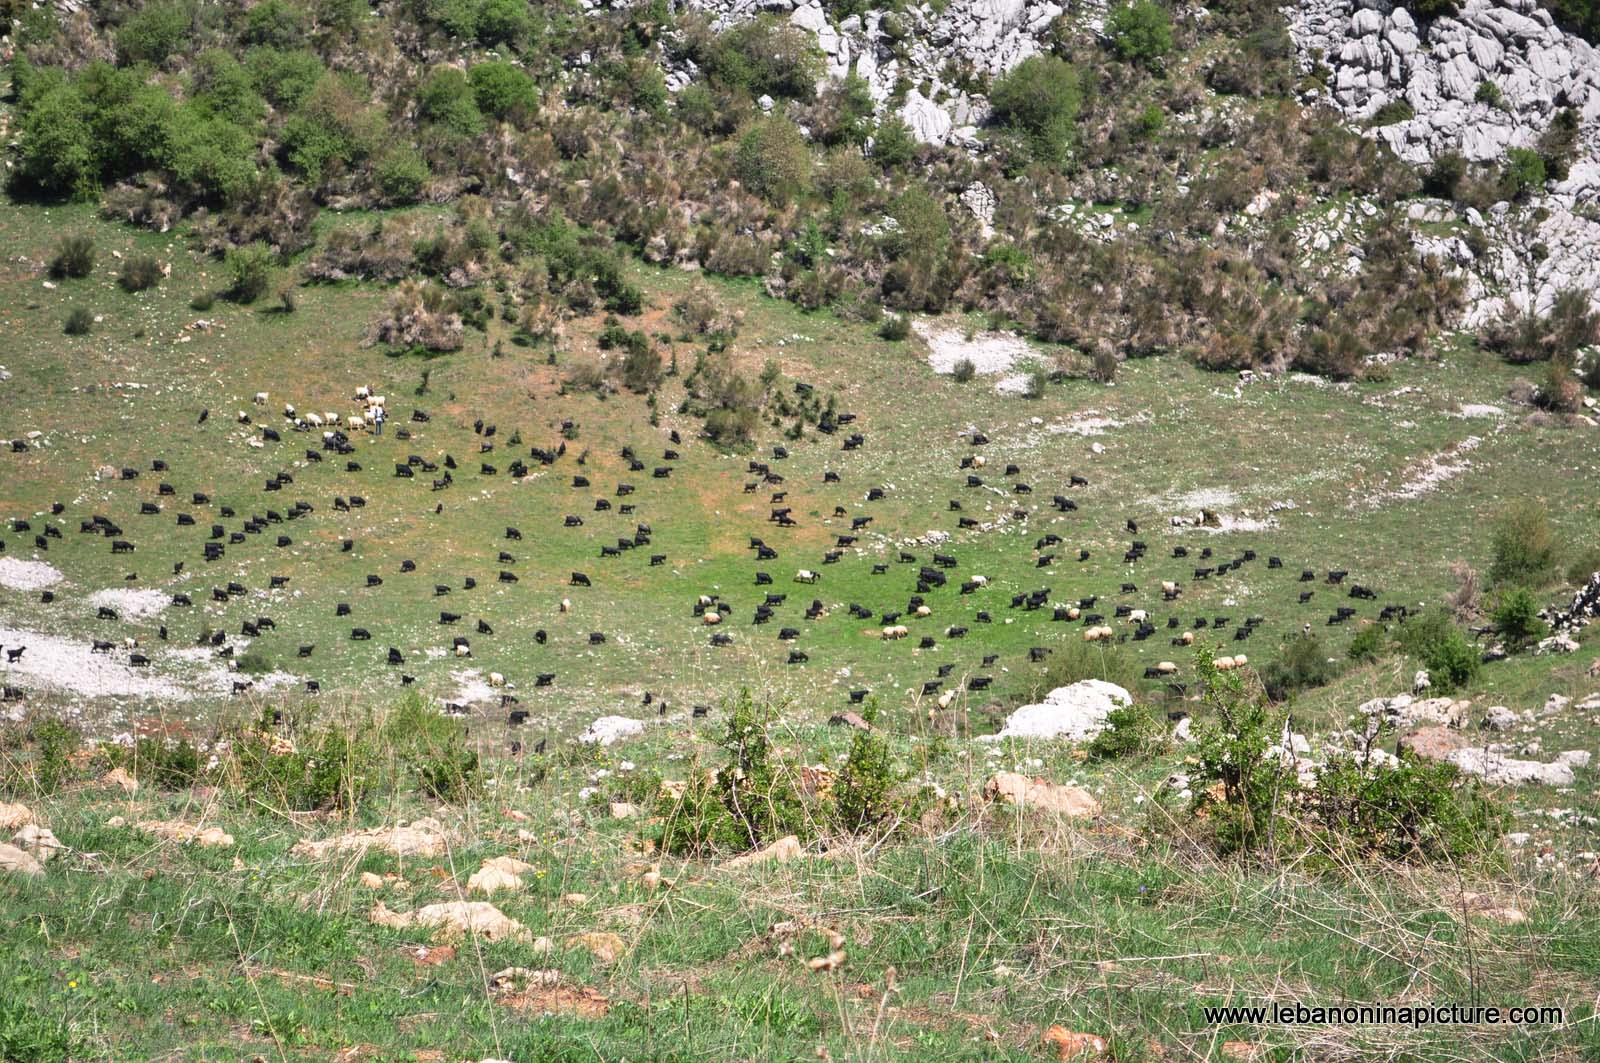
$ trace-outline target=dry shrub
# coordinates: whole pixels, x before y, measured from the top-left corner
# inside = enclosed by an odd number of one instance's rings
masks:
[[[384,312],[368,329],[366,343],[444,352],[457,350],[462,346],[464,329],[463,321],[449,295],[435,284],[410,280],[404,282],[394,291]]]
[[[183,216],[183,206],[172,198],[165,183],[158,175],[145,174],[116,185],[104,194],[101,210],[104,217],[167,233]]]

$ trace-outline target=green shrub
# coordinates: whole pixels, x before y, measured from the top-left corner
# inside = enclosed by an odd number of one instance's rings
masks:
[[[1500,194],[1507,200],[1523,201],[1535,192],[1542,190],[1548,177],[1544,160],[1537,152],[1526,148],[1514,147],[1508,149],[1501,168],[1500,183]]]
[[[530,32],[531,22],[527,0],[481,0],[477,13],[475,32],[480,43],[490,47],[507,44],[515,44],[524,40]]]
[[[532,79],[519,67],[506,61],[492,61],[474,65],[467,73],[477,107],[483,114],[502,120],[514,120],[533,115],[538,109],[538,92]]]
[[[1409,617],[1397,629],[1398,642],[1403,651],[1423,664],[1429,673],[1433,687],[1440,694],[1448,693],[1465,686],[1477,676],[1481,665],[1479,654],[1464,633],[1443,609],[1434,609]]]
[[[73,1035],[65,1014],[50,1017],[33,1004],[37,993],[47,991],[43,985],[30,987],[31,993],[20,988],[26,976],[20,971],[13,973],[7,993],[0,995],[0,1063],[69,1063],[82,1058],[80,1041]]]
[[[320,725],[291,713],[283,713],[281,723],[269,709],[253,727],[242,728],[233,736],[231,755],[222,768],[228,784],[225,791],[256,804],[286,811],[354,810],[377,783],[380,769],[377,747],[373,742],[370,721],[329,721]]]
[[[256,91],[278,108],[287,112],[297,111],[327,72],[322,60],[314,53],[307,50],[284,51],[271,48],[255,48],[246,53],[245,65],[251,76]]]
[[[255,676],[265,675],[273,670],[273,664],[265,652],[259,649],[253,648],[238,657],[236,663],[238,671],[245,674]]]
[[[1320,638],[1314,635],[1306,635],[1288,640],[1279,653],[1260,672],[1263,684],[1268,694],[1275,700],[1284,700],[1303,690],[1325,685],[1337,675],[1337,667],[1329,661],[1329,655]]]
[[[137,293],[155,287],[164,277],[163,265],[155,256],[142,253],[134,253],[125,258],[118,277],[119,286],[127,293]]]
[[[386,743],[395,751],[400,763],[410,771],[426,795],[442,801],[458,801],[474,795],[481,789],[480,762],[477,752],[468,747],[464,731],[458,722],[436,711],[425,703],[420,695],[408,694],[390,716],[383,729]]]
[[[1423,190],[1429,195],[1440,199],[1455,200],[1459,188],[1467,173],[1467,163],[1463,156],[1454,152],[1444,152],[1436,157],[1423,179]]]
[[[861,714],[869,729],[855,731],[846,761],[833,788],[833,809],[836,824],[847,833],[858,833],[875,827],[890,818],[894,811],[890,795],[897,781],[887,741],[876,728],[878,709],[875,700],[865,706]]]
[[[910,333],[910,327],[909,318],[905,315],[890,314],[885,316],[879,327],[878,333],[881,338],[892,341],[901,341],[907,339]]]
[[[1107,716],[1104,729],[1091,740],[1087,747],[1087,755],[1092,760],[1107,760],[1149,756],[1163,751],[1168,746],[1169,736],[1164,722],[1147,706],[1135,704],[1113,708]]]
[[[240,35],[241,43],[250,46],[265,46],[277,48],[291,48],[299,43],[306,31],[305,16],[299,9],[282,0],[262,0],[247,11],[244,28]]]
[[[392,204],[406,204],[416,202],[421,196],[431,175],[428,165],[419,153],[410,145],[398,144],[386,151],[375,164],[373,174],[377,189],[386,201]]]
[[[1357,662],[1368,663],[1377,661],[1387,652],[1389,639],[1387,627],[1380,624],[1371,624],[1360,629],[1352,639],[1346,651],[1347,658]]]
[[[728,712],[728,725],[721,747],[726,757],[725,765],[713,775],[692,767],[681,796],[660,795],[656,810],[662,821],[660,847],[674,855],[698,855],[719,849],[737,851],[757,848],[792,833],[803,838],[812,836],[814,820],[809,814],[796,771],[780,761],[767,731],[774,707],[764,703],[758,705],[747,688],[723,708]],[[863,800],[871,794],[865,789],[860,792]]]
[[[811,177],[811,154],[802,134],[792,121],[780,114],[761,119],[751,125],[741,137],[736,154],[736,168],[741,181],[754,193],[777,205],[784,206],[809,188]]]
[[[206,290],[195,295],[190,301],[189,305],[191,309],[201,313],[211,310],[215,302],[215,294]]]
[[[877,124],[873,138],[871,156],[886,170],[893,171],[904,167],[916,157],[920,145],[909,125],[899,118],[887,117]]]
[[[1040,694],[1087,679],[1096,679],[1115,684],[1131,691],[1135,687],[1139,674],[1134,663],[1122,648],[1114,643],[1089,643],[1075,639],[1055,646],[1041,671],[1037,687]]]
[[[1536,596],[1526,587],[1517,587],[1503,593],[1490,616],[1496,632],[1503,640],[1508,651],[1515,652],[1545,636],[1549,630],[1548,626],[1538,615],[1540,607]]]
[[[1558,570],[1559,544],[1545,506],[1530,499],[1523,499],[1510,504],[1499,513],[1495,521],[1492,538],[1492,558],[1489,571],[1491,581],[1497,585],[1543,586],[1552,580]]]
[[[1567,583],[1580,586],[1586,583],[1594,573],[1600,572],[1600,546],[1591,546],[1581,550],[1568,566],[1566,573]]]
[[[95,246],[93,238],[84,234],[69,234],[59,241],[49,263],[50,275],[57,278],[85,278],[92,272],[95,262]]]
[[[228,286],[225,293],[229,300],[242,304],[254,303],[270,286],[275,261],[272,251],[265,243],[256,242],[242,247],[230,248],[225,256],[224,269],[228,279]]]
[[[430,73],[417,90],[418,115],[424,120],[441,126],[461,136],[472,137],[484,132],[484,121],[476,102],[474,90],[466,74],[453,67],[438,67]]]
[[[1501,90],[1495,82],[1486,79],[1479,83],[1475,91],[1474,97],[1477,102],[1484,103],[1492,107],[1501,107],[1503,100]]]
[[[1136,0],[1136,2],[1113,7],[1106,15],[1105,30],[1113,50],[1120,59],[1152,69],[1159,68],[1162,59],[1173,47],[1172,19],[1165,8],[1151,0]]]
[[[1374,763],[1364,752],[1332,755],[1318,773],[1317,787],[1308,793],[1306,810],[1323,846],[1342,853],[1371,854],[1394,860],[1458,861],[1491,852],[1507,821],[1506,815],[1475,780],[1466,780],[1452,764],[1406,758],[1397,766]]]
[[[85,307],[78,306],[70,309],[64,320],[63,330],[66,335],[73,336],[84,336],[91,333],[94,323],[94,314]]]
[[[1297,786],[1294,772],[1277,756],[1269,752],[1284,731],[1284,717],[1261,692],[1247,688],[1245,674],[1237,670],[1217,671],[1210,652],[1201,648],[1194,659],[1204,712],[1195,728],[1197,763],[1191,784],[1194,812],[1208,811],[1212,842],[1224,853],[1270,848],[1275,840],[1280,800],[1289,802]],[[1220,784],[1220,797],[1213,789]]]
[[[1063,60],[1050,55],[1038,55],[1029,58],[996,81],[991,92],[991,102],[995,119],[1002,125],[1017,132],[1027,140],[1035,156],[1043,161],[1059,163],[1066,157],[1083,99],[1077,72]]]
[[[965,383],[972,381],[976,374],[976,368],[974,362],[969,358],[962,358],[953,366],[952,377],[956,382]]]
[[[1372,116],[1370,124],[1375,127],[1381,127],[1397,124],[1415,117],[1415,111],[1408,101],[1403,98],[1397,98],[1381,106]]]
[[[730,28],[697,48],[696,57],[714,82],[754,97],[765,96],[809,101],[814,95],[821,68],[820,54],[814,37],[783,19],[763,14],[752,20]]]
[[[129,18],[116,33],[116,48],[120,62],[160,64],[173,54],[183,49],[189,39],[193,23],[193,16],[188,6],[178,0],[159,0],[145,6]]]
[[[110,767],[121,767],[143,784],[151,785],[164,790],[182,790],[191,787],[201,778],[203,766],[199,751],[187,738],[173,740],[147,736],[137,739],[131,747],[107,746],[107,759]]]

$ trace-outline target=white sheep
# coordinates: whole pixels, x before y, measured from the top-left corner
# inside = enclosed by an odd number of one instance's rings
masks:
[[[386,403],[386,396],[378,395],[376,396],[370,396],[367,400],[369,407],[384,407]]]
[[[506,681],[505,677],[502,673],[491,671],[487,678],[489,687],[502,687],[506,685]]]
[[[1425,669],[1417,671],[1414,676],[1413,683],[1413,694],[1419,696],[1431,688],[1431,678],[1429,672]]]
[[[722,623],[722,617],[720,613],[714,609],[707,609],[702,616],[704,626],[714,626]]]
[[[339,413],[332,411],[323,411],[321,415],[327,423],[337,425],[340,420]]]
[[[915,610],[915,615],[919,618],[926,618],[932,616],[932,611],[930,607],[926,605],[919,605]]]
[[[715,604],[714,600],[712,596],[702,594],[698,596],[698,603],[701,609],[705,609],[711,607]]]
[[[1114,638],[1114,633],[1112,628],[1106,625],[1097,625],[1089,628],[1083,633],[1083,641],[1088,642],[1109,641]]]
[[[320,429],[324,426],[325,422],[323,418],[318,414],[314,412],[308,412],[304,419],[305,423],[311,427]]]
[[[882,640],[894,640],[906,638],[909,634],[908,628],[904,625],[889,625],[883,627],[881,633]]]
[[[563,598],[559,605],[559,611],[562,613],[567,613],[571,611],[572,607],[572,601],[568,598]]]
[[[1080,608],[1076,606],[1072,606],[1067,609],[1067,616],[1069,620],[1076,621],[1080,618],[1081,614]]]
[[[293,420],[296,415],[296,409],[294,405],[290,404],[285,404],[283,411],[283,417]]]
[[[1187,646],[1193,645],[1195,641],[1195,636],[1193,632],[1186,630],[1179,636],[1179,641],[1182,645]]]
[[[794,579],[795,582],[813,584],[818,581],[819,577],[818,573],[808,569],[801,569],[796,572]]]
[[[1235,665],[1234,657],[1228,656],[1222,656],[1214,659],[1213,664],[1214,668],[1219,671],[1230,671],[1234,669]]]
[[[955,699],[956,695],[956,691],[952,690],[948,690],[940,694],[937,700],[937,704],[940,709],[948,709]]]
[[[975,455],[972,462],[974,468],[983,468],[986,464],[986,458],[981,455]]]
[[[1164,675],[1172,675],[1176,673],[1178,669],[1176,663],[1169,661],[1159,661],[1155,667],[1158,671]]]
[[[987,587],[989,581],[986,576],[978,575],[970,577],[970,582],[980,588]]]
[[[1161,582],[1161,588],[1164,594],[1170,596],[1178,594],[1178,586],[1175,581],[1165,580]]]
[[[1129,617],[1129,623],[1142,624],[1148,621],[1149,615],[1147,611],[1143,609],[1135,609],[1130,612]]]
[[[266,406],[270,398],[269,392],[265,391],[255,393],[253,401],[257,406]]]
[[[470,646],[464,643],[455,645],[454,650],[455,657],[461,658],[470,657],[471,653]]]
[[[357,388],[354,397],[357,401],[366,399],[371,396],[371,392],[370,387],[364,385]]]
[[[345,419],[345,427],[350,430],[360,430],[366,427],[366,422],[360,416],[351,416]]]
[[[245,424],[250,424],[250,415],[245,411],[241,410],[236,412],[236,419],[238,423]]]

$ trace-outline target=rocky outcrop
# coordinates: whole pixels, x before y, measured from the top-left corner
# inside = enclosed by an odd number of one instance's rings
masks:
[[[1410,118],[1374,129],[1372,135],[1388,143],[1406,162],[1425,163],[1444,151],[1457,151],[1471,161],[1499,159],[1510,146],[1533,146],[1560,107],[1573,106],[1582,117],[1586,141],[1593,146],[1600,124],[1600,50],[1556,27],[1550,15],[1530,0],[1464,0],[1456,14],[1421,23],[1406,9],[1383,0],[1309,0],[1285,9],[1304,69],[1328,68],[1327,98],[1352,118],[1369,119],[1386,106],[1403,100],[1415,114]],[[1593,191],[1588,172],[1578,178]]]
[[[1360,122],[1403,103],[1411,117],[1368,129],[1368,135],[1389,145],[1401,159],[1422,166],[1447,151],[1486,164],[1502,159],[1509,147],[1533,147],[1561,108],[1572,107],[1579,116],[1578,156],[1566,175],[1521,209],[1503,202],[1484,214],[1470,210],[1460,219],[1446,204],[1418,204],[1413,221],[1459,223],[1456,234],[1419,236],[1418,249],[1451,264],[1465,282],[1467,327],[1482,326],[1511,310],[1544,312],[1563,289],[1580,288],[1600,302],[1600,136],[1600,49],[1561,30],[1533,0],[1463,0],[1456,14],[1422,22],[1387,0],[1308,0],[1284,8],[1303,70],[1326,73],[1324,90],[1309,94],[1307,103],[1321,98]],[[1465,240],[1467,226],[1480,231],[1482,239]]]
[[[780,15],[816,35],[828,77],[841,80],[851,72],[864,79],[881,113],[898,113],[921,142],[977,147],[976,132],[989,113],[987,99],[946,81],[952,68],[984,81],[1005,72],[1041,50],[1041,39],[1065,8],[1052,0],[953,0],[941,9],[926,4],[890,13],[877,11],[833,21],[818,0],[682,0],[676,5],[705,11],[719,27],[738,23],[765,13]],[[669,71],[668,86],[675,90],[690,82],[693,70]],[[1082,18],[1087,29],[1097,28],[1105,6],[1093,4]],[[589,10],[625,4],[625,0],[582,0]],[[901,79],[914,86],[895,105],[890,102]]]

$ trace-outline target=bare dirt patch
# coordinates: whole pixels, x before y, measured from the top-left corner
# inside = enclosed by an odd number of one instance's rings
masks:
[[[0,557],[0,586],[12,590],[28,592],[43,590],[63,580],[62,573],[46,562],[32,561],[14,557]]]
[[[960,329],[919,321],[912,326],[929,348],[928,363],[935,373],[952,375],[963,360],[971,363],[977,375],[1000,378],[995,384],[996,390],[1005,393],[1020,393],[1027,388],[1027,375],[1016,371],[1020,365],[1039,356],[1038,352],[1017,334],[1008,332],[979,332],[969,335]]]

